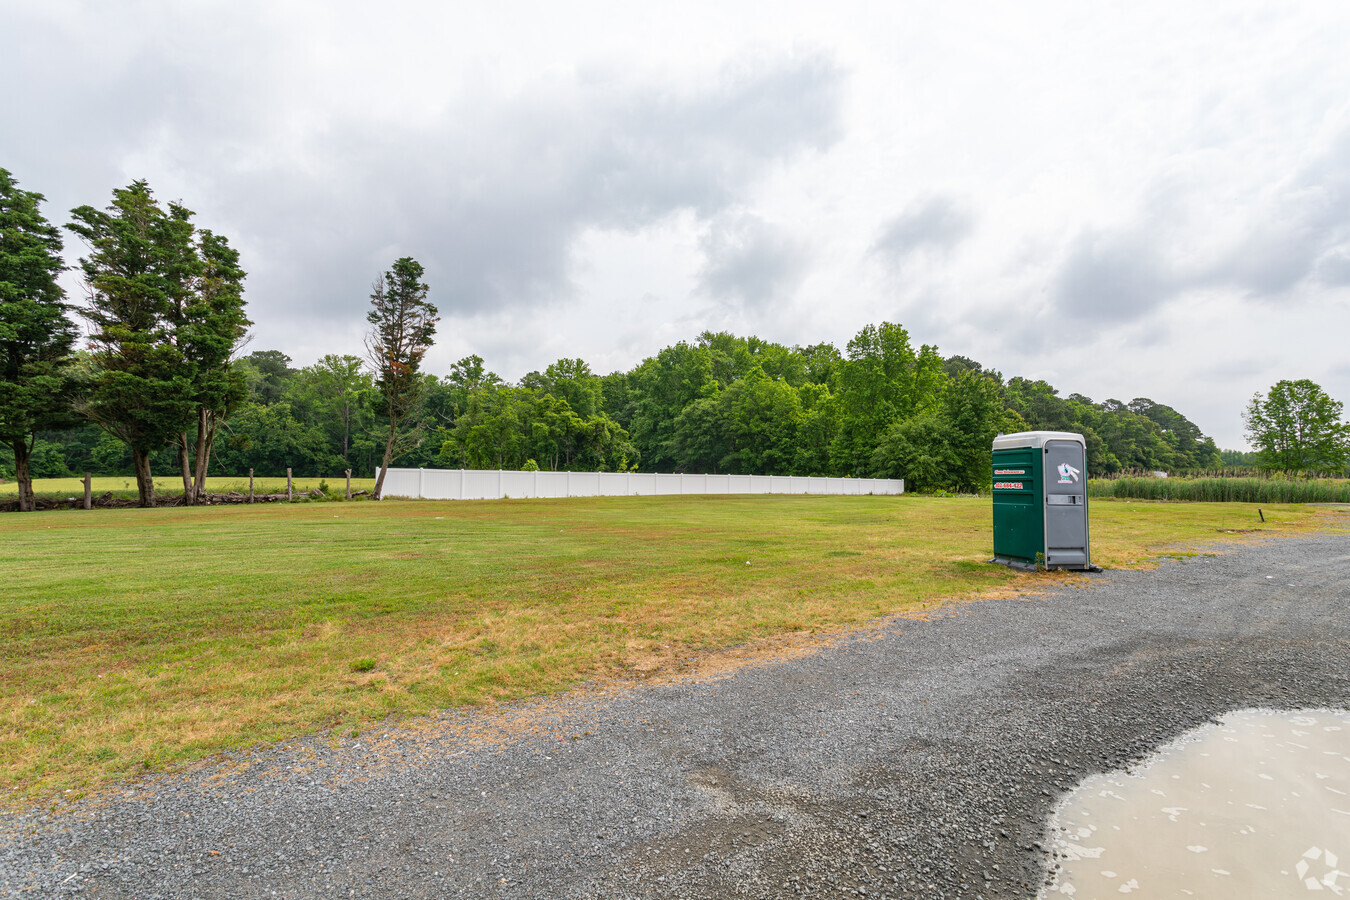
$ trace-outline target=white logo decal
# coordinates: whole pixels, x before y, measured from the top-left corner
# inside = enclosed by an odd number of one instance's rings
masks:
[[[1067,463],[1061,463],[1058,467],[1059,479],[1059,483],[1064,484],[1068,484],[1077,483],[1080,472],[1081,471]]]

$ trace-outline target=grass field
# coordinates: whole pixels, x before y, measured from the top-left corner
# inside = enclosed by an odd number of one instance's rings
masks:
[[[689,655],[773,635],[846,626],[1012,583],[1030,589],[1058,575],[1023,575],[984,562],[991,555],[990,503],[979,498],[779,497],[693,497],[286,505],[48,512],[0,517],[0,804],[27,802],[182,763],[222,750],[328,729],[343,737],[373,722],[449,707],[554,692],[595,676],[631,676],[674,667]],[[1180,542],[1248,538],[1225,530],[1297,531],[1323,527],[1326,511],[1306,506],[1266,507],[1262,526],[1254,508],[1231,504],[1165,504],[1101,501],[1092,505],[1093,560],[1108,567],[1142,563]]]
[[[1181,477],[1163,478],[1125,477],[1109,479],[1092,479],[1089,483],[1090,497],[1176,501],[1267,503],[1350,503],[1350,479],[1320,478]]]
[[[34,479],[34,493],[41,496],[78,498],[83,496],[83,477]],[[137,497],[136,482],[134,476],[98,476],[91,479],[91,492],[97,496],[109,492],[122,496]],[[248,492],[248,477],[208,477],[206,484],[210,493]],[[255,493],[285,493],[287,479],[258,477],[253,480]],[[182,494],[182,476],[155,476],[154,480],[156,493]],[[307,491],[317,488],[325,478],[294,478],[292,487],[297,491]],[[0,481],[0,499],[17,496],[17,484],[12,480]],[[352,490],[373,490],[375,478],[352,478]],[[345,490],[345,477],[339,475],[326,479],[332,491],[341,492]]]

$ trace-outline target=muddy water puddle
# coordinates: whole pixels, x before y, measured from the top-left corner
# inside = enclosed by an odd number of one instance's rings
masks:
[[[1051,821],[1050,846],[1060,867],[1053,885],[1041,891],[1042,900],[1070,896],[1083,900],[1129,895],[1135,898],[1229,898],[1350,897],[1350,710],[1242,710],[1225,715],[1219,723],[1193,730],[1131,770],[1091,776],[1064,800]]]

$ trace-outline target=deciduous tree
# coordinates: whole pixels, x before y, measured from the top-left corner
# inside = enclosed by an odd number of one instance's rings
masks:
[[[1344,404],[1331,398],[1318,384],[1306,379],[1293,381],[1281,380],[1272,387],[1264,398],[1258,393],[1251,400],[1244,414],[1248,440],[1261,453],[1261,467],[1272,470],[1342,472],[1350,459],[1350,425],[1340,420]]]

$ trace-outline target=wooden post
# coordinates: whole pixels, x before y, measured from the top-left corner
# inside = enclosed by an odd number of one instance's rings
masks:
[[[287,484],[287,495],[288,501],[293,500],[292,473],[292,468],[288,466],[286,470]]]
[[[346,500],[351,500],[351,469],[345,469],[346,483],[346,492],[345,496]]]
[[[84,476],[84,489],[83,508],[88,511],[92,508],[91,485],[91,475],[87,471]]]
[[[248,498],[247,502],[251,505],[254,501],[254,469],[250,468],[249,473],[249,481]]]

